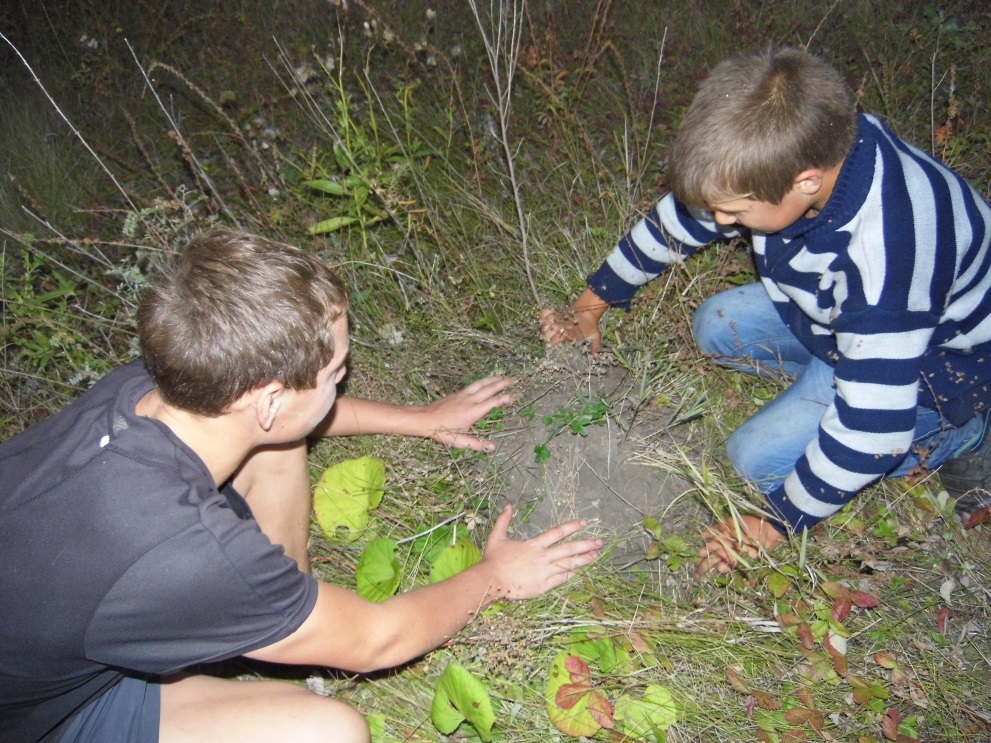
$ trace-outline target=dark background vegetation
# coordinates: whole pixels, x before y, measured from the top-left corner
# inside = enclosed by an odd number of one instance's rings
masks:
[[[725,55],[772,44],[806,46],[841,69],[861,109],[881,114],[898,133],[954,166],[986,195],[991,191],[991,9],[986,1],[531,0],[523,5],[512,92],[502,109],[493,94],[506,79],[507,46],[495,70],[467,0],[108,1],[7,0],[0,11],[0,171],[0,440],[58,409],[115,364],[135,356],[133,309],[156,258],[211,224],[235,224],[316,251],[339,264],[353,290],[351,392],[399,401],[425,402],[491,370],[528,375],[544,358],[534,319],[540,306],[570,301],[617,237],[663,193],[665,155],[698,82]],[[497,731],[503,741],[548,740],[542,687],[550,657],[573,641],[574,625],[595,627],[638,659],[621,673],[592,663],[599,687],[611,700],[662,683],[679,699],[681,719],[668,740],[991,740],[988,526],[964,533],[954,523],[935,476],[914,485],[884,482],[809,540],[725,579],[695,585],[687,575],[701,524],[665,526],[650,562],[621,575],[599,567],[572,590],[489,617],[451,646],[396,674],[362,683],[327,675],[327,689],[385,720],[378,740],[438,739],[429,719],[430,694],[445,660],[459,662],[487,680],[500,704]],[[700,256],[642,293],[632,314],[611,313],[605,332],[616,362],[628,368],[646,408],[695,404],[685,456],[648,447],[643,457],[691,483],[685,495],[718,514],[746,506],[748,496],[721,459],[723,437],[776,391],[775,383],[716,372],[697,355],[686,328],[691,308],[715,290],[753,278],[744,241]],[[388,460],[389,486],[374,528],[404,538],[467,509],[483,518],[501,483],[484,465],[420,442],[359,441],[319,445],[312,455],[315,469],[349,455],[374,453]],[[823,650],[821,632],[838,600],[821,589],[832,581],[878,597],[878,607],[852,609],[846,673]],[[316,570],[326,578],[351,586],[357,554],[315,533]],[[818,628],[814,637],[774,619],[784,614]],[[415,567],[404,573],[404,587],[425,580]],[[481,0],[484,27],[490,11],[506,4]],[[306,185],[327,180],[331,193]]]

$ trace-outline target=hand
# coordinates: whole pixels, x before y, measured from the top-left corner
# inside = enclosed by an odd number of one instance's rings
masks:
[[[728,518],[707,529],[705,545],[698,550],[699,559],[695,572],[696,578],[700,578],[714,568],[721,576],[737,566],[742,556],[753,559],[763,552],[774,551],[786,538],[767,520],[759,516],[745,515],[738,519]]]
[[[467,433],[470,428],[494,408],[512,404],[516,398],[513,393],[506,392],[517,380],[500,376],[490,376],[472,383],[460,391],[444,397],[422,408],[423,414],[429,417],[425,436],[446,445],[456,448],[464,448],[491,453],[495,451],[495,443]]]
[[[512,506],[507,505],[496,521],[487,542],[484,561],[489,563],[495,576],[490,592],[492,599],[524,599],[536,597],[563,584],[575,575],[579,569],[588,565],[598,558],[603,541],[596,538],[565,542],[561,541],[585,528],[588,524],[583,520],[574,520],[555,527],[532,539],[524,541],[513,540],[508,535],[508,528],[513,516]]]
[[[589,289],[586,289],[572,304],[568,309],[545,308],[540,314],[540,328],[546,344],[551,345],[564,342],[579,342],[588,341],[590,353],[597,355],[603,348],[599,320],[609,306]]]

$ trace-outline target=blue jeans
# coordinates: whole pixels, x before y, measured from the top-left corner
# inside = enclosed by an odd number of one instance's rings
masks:
[[[734,432],[727,442],[727,455],[740,475],[764,493],[769,493],[781,485],[811,441],[817,437],[820,421],[836,394],[833,384],[833,368],[810,354],[783,322],[763,286],[758,283],[727,290],[710,298],[699,307],[693,319],[693,334],[700,349],[722,365],[749,373],[773,376],[784,374],[794,378],[794,382]],[[931,471],[981,435],[983,420],[975,417],[959,428],[952,426],[933,410],[919,406],[917,410],[914,444],[928,451],[926,465]],[[889,478],[904,476],[920,462],[912,450],[900,464],[886,474]]]

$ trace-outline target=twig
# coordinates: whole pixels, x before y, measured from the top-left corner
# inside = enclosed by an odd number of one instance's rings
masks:
[[[196,157],[182,136],[177,123],[164,104],[157,92],[147,72],[141,64],[129,41],[124,40],[149,90],[167,119],[171,128],[169,135],[177,144],[187,162],[193,170],[194,176],[203,183],[217,201],[222,210],[234,225],[241,227],[241,223],[230,209]]]
[[[543,304],[536,286],[529,253],[528,224],[523,205],[520,186],[515,169],[515,160],[517,153],[510,144],[509,128],[512,106],[512,87],[518,60],[523,22],[522,6],[514,0],[511,13],[507,8],[507,0],[500,0],[497,18],[488,18],[492,28],[488,29],[480,14],[476,0],[468,1],[484,44],[494,82],[494,91],[489,91],[490,98],[496,106],[500,128],[499,135],[515,204],[520,233],[525,270],[532,293],[538,305]]]

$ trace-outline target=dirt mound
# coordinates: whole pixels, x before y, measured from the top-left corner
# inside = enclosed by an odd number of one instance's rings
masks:
[[[643,465],[645,449],[684,446],[685,429],[671,426],[671,411],[637,399],[633,380],[622,366],[607,361],[593,362],[574,348],[556,347],[521,381],[518,409],[503,419],[503,430],[492,437],[499,445],[490,467],[497,469],[498,488],[503,498],[514,504],[517,514],[517,535],[530,537],[560,522],[579,517],[588,519],[590,532],[603,536],[611,546],[612,561],[619,566],[639,563],[650,540],[643,526],[644,516],[653,516],[666,523],[687,509],[696,510],[690,499],[679,498],[689,486],[660,467]]]

